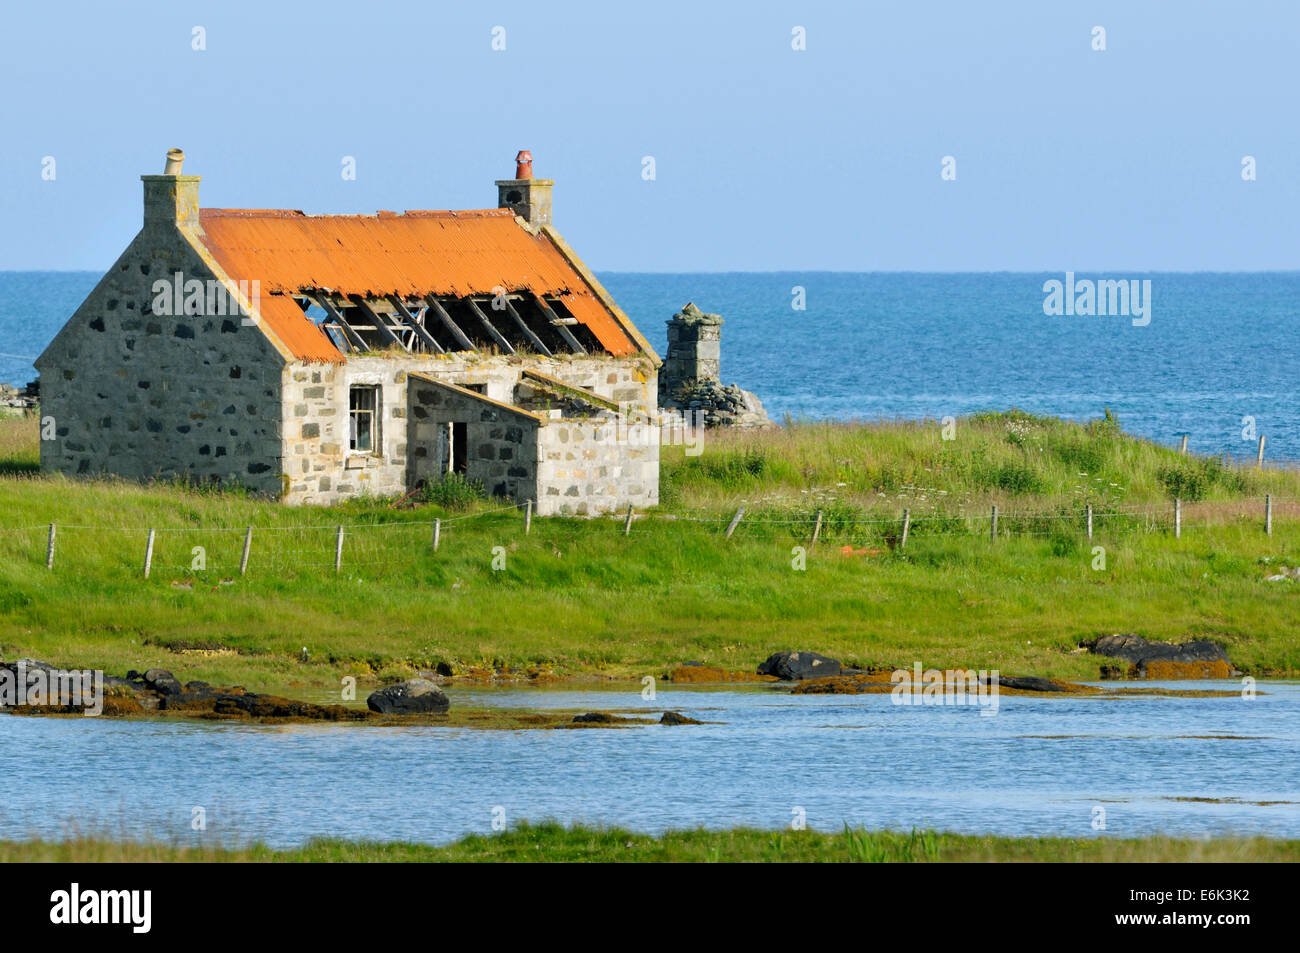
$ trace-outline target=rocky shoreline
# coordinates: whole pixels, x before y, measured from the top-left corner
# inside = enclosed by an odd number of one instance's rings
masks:
[[[215,687],[206,682],[193,680],[183,683],[168,669],[154,668],[144,672],[130,671],[123,677],[103,675],[99,715],[120,718],[176,718],[268,724],[339,723],[384,726],[420,724],[476,728],[519,729],[618,728],[645,724],[672,725],[703,724],[674,710],[664,710],[656,720],[638,711],[599,712],[543,711],[510,708],[451,710],[450,698],[434,681],[417,677],[385,685],[368,695],[365,709],[341,704],[320,704],[267,693],[251,692],[241,686]],[[81,689],[66,703],[5,704],[0,699],[0,712],[20,715],[85,716],[95,704],[89,689]],[[23,681],[34,672],[51,684],[53,674],[65,671],[43,661],[25,658],[9,663],[0,663],[0,675]]]
[[[217,687],[202,681],[181,682],[169,669],[151,668],[144,672],[128,671],[124,677],[103,675],[101,714],[112,717],[173,717],[272,724],[322,722],[379,725],[422,723],[471,727],[524,728],[623,727],[643,724],[688,725],[702,723],[675,711],[664,711],[657,722],[643,711],[573,713],[519,709],[475,709],[453,712],[450,699],[440,685],[462,680],[447,669],[388,684],[369,693],[365,708],[343,704],[320,704],[268,693],[251,692],[241,686]],[[806,651],[779,651],[766,658],[754,672],[734,671],[692,660],[677,665],[666,672],[666,680],[675,684],[764,684],[785,688],[792,694],[875,694],[892,692],[899,683],[899,670],[912,679],[912,668],[854,668],[828,656]],[[1154,680],[1225,679],[1240,675],[1220,646],[1205,640],[1177,644],[1149,641],[1138,636],[1115,634],[1082,643],[1078,649],[1116,661],[1102,666],[1102,677]],[[1050,697],[1115,697],[1123,695],[1236,695],[1240,690],[1105,688],[1048,677],[997,675],[998,694]],[[84,685],[80,696],[63,703],[8,704],[0,693],[0,710],[17,714],[84,715],[91,704]],[[12,685],[38,673],[48,680],[61,670],[43,661],[22,659],[0,665],[0,680]],[[463,679],[469,684],[519,683],[477,671]],[[532,685],[561,683],[554,673],[533,672],[524,681]],[[990,675],[980,672],[980,687],[988,688]]]

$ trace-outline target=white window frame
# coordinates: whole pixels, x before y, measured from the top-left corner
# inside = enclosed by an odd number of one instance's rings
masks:
[[[357,456],[382,456],[383,437],[382,416],[383,393],[382,386],[377,382],[358,381],[350,383],[348,390],[348,453]],[[373,396],[373,408],[369,411],[371,418],[371,449],[359,449],[355,447],[355,414],[368,412],[364,410],[359,411],[353,408],[353,394],[360,391],[369,391]]]

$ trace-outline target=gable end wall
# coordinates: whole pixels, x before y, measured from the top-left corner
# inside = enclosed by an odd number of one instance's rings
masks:
[[[244,323],[240,315],[155,315],[153,282],[183,274],[183,280],[213,281],[216,277],[176,227],[146,226],[112,267],[37,362],[40,378],[42,418],[53,417],[55,438],[41,443],[41,470],[81,476],[114,475],[130,479],[177,478],[245,485],[259,494],[279,495],[282,489],[281,356],[256,326]]]

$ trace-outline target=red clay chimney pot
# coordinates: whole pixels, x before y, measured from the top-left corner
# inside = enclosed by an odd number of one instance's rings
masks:
[[[532,179],[532,162],[533,158],[531,152],[527,150],[520,150],[516,157],[516,179]]]

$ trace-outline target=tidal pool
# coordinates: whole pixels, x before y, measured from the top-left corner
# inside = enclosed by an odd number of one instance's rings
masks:
[[[82,834],[195,842],[298,844],[316,836],[443,843],[471,832],[491,832],[494,818],[619,826],[651,833],[673,828],[784,827],[801,815],[813,829],[930,827],[958,832],[1082,837],[1143,835],[1300,837],[1300,682],[1261,681],[1257,698],[1002,698],[996,716],[981,716],[978,707],[896,707],[888,695],[794,696],[770,686],[658,690],[655,700],[642,700],[639,690],[449,689],[453,705],[645,711],[677,710],[715,725],[512,731],[307,725],[268,727],[207,723],[0,716],[0,820],[7,839],[62,838]],[[1169,687],[1223,689],[1224,682],[1179,683]],[[197,807],[202,809],[207,830],[192,830]]]

